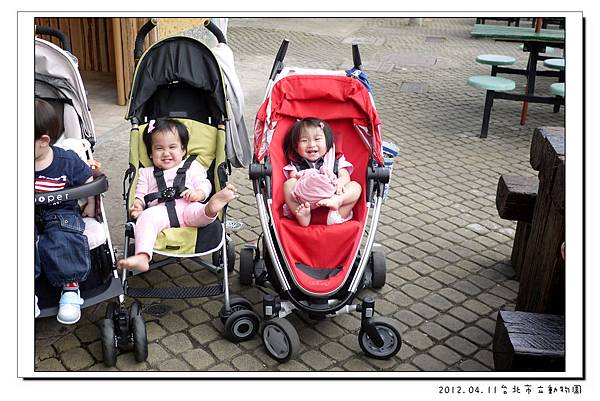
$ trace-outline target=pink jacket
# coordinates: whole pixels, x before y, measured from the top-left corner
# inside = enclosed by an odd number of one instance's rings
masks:
[[[185,186],[190,189],[201,190],[208,196],[210,194],[212,186],[202,165],[196,161],[193,161],[186,173]],[[150,193],[158,192],[158,186],[153,174],[155,167],[147,167],[145,168],[140,168],[138,176],[138,181],[136,186],[135,197],[144,202],[144,196]],[[172,186],[178,168],[182,167],[184,160],[179,165],[170,169],[164,171],[164,176],[167,187]],[[149,206],[155,206],[158,201],[153,201]]]

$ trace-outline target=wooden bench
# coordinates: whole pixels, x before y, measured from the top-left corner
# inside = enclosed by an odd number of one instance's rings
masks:
[[[500,217],[504,219],[517,221],[517,225],[512,249],[511,260],[513,268],[517,277],[520,277],[526,250],[527,244],[531,230],[531,224],[538,188],[538,181],[537,177],[525,177],[510,175],[502,175],[499,179],[496,196],[496,206]]]
[[[493,342],[493,355],[495,370],[500,371],[565,371],[564,316],[513,311],[498,311],[496,326]]]

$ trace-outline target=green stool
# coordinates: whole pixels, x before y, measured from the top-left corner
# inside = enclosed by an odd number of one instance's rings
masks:
[[[564,82],[560,83],[555,83],[551,85],[550,86],[550,91],[553,95],[563,97],[564,99],[565,93],[565,86]]]
[[[516,60],[514,57],[501,55],[491,54],[485,54],[477,56],[476,61],[481,64],[490,65],[492,66],[491,75],[496,77],[497,71],[497,66],[505,66],[514,64]]]
[[[493,76],[473,76],[468,79],[468,84],[478,89],[486,90],[486,95],[483,120],[480,134],[480,138],[485,138],[487,135],[492,107],[496,92],[503,92],[513,90],[515,87],[515,82],[509,79]]]

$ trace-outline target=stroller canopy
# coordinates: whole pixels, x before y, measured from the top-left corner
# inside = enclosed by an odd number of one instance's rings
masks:
[[[126,119],[136,118],[138,122],[143,122],[147,119],[166,116],[191,118],[200,121],[206,121],[210,118],[213,126],[227,117],[226,101],[224,93],[224,84],[219,65],[211,51],[202,43],[192,38],[184,37],[171,37],[156,43],[145,52],[136,68]]]
[[[65,138],[85,138],[94,144],[95,140],[94,126],[88,107],[85,89],[80,75],[78,71],[77,58],[52,43],[36,38],[35,43],[35,96],[50,101],[62,117],[61,122],[63,128],[62,132]]]
[[[255,154],[258,160],[263,159],[270,144],[275,127],[278,121],[285,117],[300,118],[311,116],[316,116],[324,120],[349,119],[353,121],[358,135],[362,137],[363,141],[378,162],[383,165],[382,147],[379,117],[376,112],[372,99],[366,87],[356,79],[344,76],[304,75],[289,75],[274,84],[268,98],[262,105],[257,114],[257,120],[255,126]]]

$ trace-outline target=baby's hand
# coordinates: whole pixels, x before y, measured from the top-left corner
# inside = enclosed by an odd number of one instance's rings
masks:
[[[130,209],[130,214],[133,219],[137,219],[139,215],[143,212],[144,208],[142,203],[139,199],[135,199]]]
[[[206,196],[204,192],[200,190],[196,191],[191,189],[188,189],[181,193],[181,197],[185,199],[190,202],[197,202],[205,200]]]
[[[96,177],[101,174],[101,171],[100,170],[102,165],[99,161],[91,159],[86,161],[87,163],[90,167],[92,171],[93,175],[93,177]]]
[[[88,201],[81,213],[82,217],[95,217],[95,201]]]

